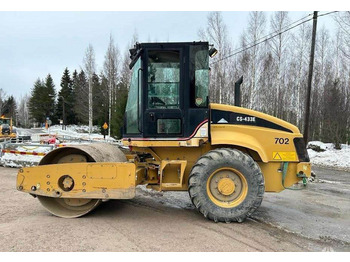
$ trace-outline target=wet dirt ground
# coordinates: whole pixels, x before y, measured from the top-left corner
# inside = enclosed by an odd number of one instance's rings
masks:
[[[129,200],[105,202],[88,215],[77,219],[64,219],[53,216],[40,205],[39,201],[28,194],[18,192],[15,188],[15,180],[18,169],[0,167],[0,195],[1,199],[0,210],[0,251],[350,251],[350,173],[317,168],[313,168],[319,181],[308,184],[307,189],[299,191],[286,190],[278,194],[266,193],[262,205],[251,218],[242,223],[215,223],[204,218],[192,205],[186,192],[169,192],[161,193],[139,188],[135,199]]]

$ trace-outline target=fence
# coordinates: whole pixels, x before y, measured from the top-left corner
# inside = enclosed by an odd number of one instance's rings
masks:
[[[36,143],[16,143],[9,141],[4,142],[0,143],[0,164],[4,166],[15,167],[30,166],[35,165],[39,162],[41,158],[56,147],[55,145],[42,144]]]
[[[69,144],[64,143],[60,144],[54,144],[30,143],[20,143],[9,140],[4,141],[0,143],[0,165],[12,167],[16,167],[29,166],[37,165],[40,160],[44,156],[49,152],[58,147],[62,147],[70,145],[85,143],[103,142],[112,144],[116,146],[121,146],[121,141],[101,141],[91,140],[91,141],[80,139],[70,139],[66,137],[63,140],[61,136],[61,141],[65,141]]]

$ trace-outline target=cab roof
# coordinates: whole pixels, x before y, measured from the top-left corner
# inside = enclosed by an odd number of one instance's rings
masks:
[[[209,49],[209,43],[207,42],[198,41],[198,42],[194,41],[192,42],[158,42],[140,43],[136,42],[133,48],[129,49],[131,62],[129,66],[130,70],[131,69],[140,55],[144,49],[154,49],[152,48],[161,49],[168,49],[181,47],[198,45],[207,46]]]

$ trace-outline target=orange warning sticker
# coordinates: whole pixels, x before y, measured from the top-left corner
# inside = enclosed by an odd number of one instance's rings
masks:
[[[296,152],[292,151],[290,152],[273,152],[273,160],[278,161],[298,161]]]

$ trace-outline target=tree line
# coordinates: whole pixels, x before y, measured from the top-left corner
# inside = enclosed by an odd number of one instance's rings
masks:
[[[129,67],[129,52],[127,48],[122,56],[112,36],[111,35],[102,71],[97,74],[94,49],[91,44],[87,47],[83,61],[83,66],[78,70],[74,69],[72,72],[67,68],[64,69],[57,94],[51,74],[48,74],[45,79],[38,78],[35,82],[29,96],[26,96],[20,99],[19,110],[25,104],[28,116],[24,117],[25,112],[18,112],[20,120],[18,125],[28,127],[35,123],[41,126],[45,124],[48,119],[54,124],[62,123],[65,125],[74,124],[89,125],[91,131],[93,125],[101,126],[101,132],[103,124],[107,123],[109,126],[107,131],[110,136],[120,137],[128,91],[128,86],[131,74]],[[130,44],[137,41],[137,35],[135,34]]]
[[[311,38],[312,23],[308,17],[295,22],[291,21],[289,12],[272,12],[269,18],[265,12],[250,12],[248,22],[239,39],[232,40],[221,12],[210,12],[207,17],[206,27],[198,30],[198,39],[212,43],[220,52],[211,62],[210,101],[227,104],[234,104],[234,84],[242,75],[244,80],[242,86],[242,106],[267,113],[283,119],[297,125],[300,130],[304,130],[305,105]],[[63,105],[65,105],[65,119],[67,124],[77,124],[102,125],[106,121],[111,127],[109,133],[113,136],[119,136],[124,113],[130,77],[128,49],[121,55],[111,35],[103,66],[103,71],[97,73],[93,47],[89,45],[84,56],[82,69],[70,72],[68,68],[64,69],[59,92],[55,94],[54,84],[49,73],[44,80],[38,79],[34,84],[31,94],[24,97],[17,103],[18,123],[27,127],[33,122],[43,123],[46,117],[50,117],[54,123],[63,118]],[[340,143],[350,142],[350,12],[339,12],[331,15],[336,22],[336,32],[330,32],[324,27],[317,27],[316,48],[311,98],[310,140],[320,140],[324,142],[334,142],[339,149]],[[137,41],[137,36],[133,36],[130,47]],[[269,37],[272,33],[276,33],[274,37]]]
[[[289,12],[273,12],[272,17],[267,17],[266,12],[250,12],[248,22],[239,39],[232,41],[221,12],[211,12],[207,18],[207,27],[199,30],[199,37],[203,40],[208,40],[220,51],[211,64],[211,101],[228,104],[234,104],[234,84],[242,75],[244,80],[242,86],[242,106],[267,113],[290,122],[298,126],[300,130],[304,130],[305,104],[309,67],[312,24],[310,15],[293,23],[289,16]],[[325,27],[317,28],[315,61],[311,95],[310,129],[309,140],[316,140],[335,143],[336,148],[340,148],[340,143],[350,143],[350,12],[327,13],[321,12],[319,19],[326,15],[331,15],[336,22],[336,32],[330,33]]]
[[[2,89],[0,89],[0,116],[13,117],[11,118],[15,119],[16,113],[16,108],[17,108],[15,99],[12,95],[8,97],[6,95],[5,91]]]

